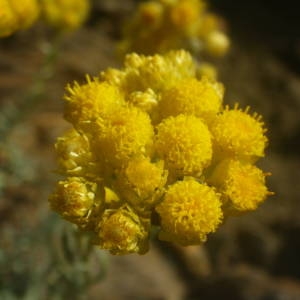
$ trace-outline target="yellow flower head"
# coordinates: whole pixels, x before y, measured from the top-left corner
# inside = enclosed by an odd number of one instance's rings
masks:
[[[269,193],[265,184],[265,175],[260,169],[253,165],[236,160],[224,160],[217,166],[212,175],[208,178],[208,182],[215,186],[222,195],[224,199],[227,212],[231,213],[254,210],[262,203],[270,192]]]
[[[149,157],[137,157],[129,161],[127,165],[121,173],[118,179],[117,186],[124,197],[132,206],[139,210],[151,208],[159,199],[163,192],[167,179],[167,173],[164,169],[164,165],[163,161],[159,161],[154,163],[151,162]]]
[[[0,0],[0,37],[4,37],[9,35],[20,29],[25,29],[30,26],[37,20],[40,11],[39,6],[37,0],[26,0],[22,1],[14,0]]]
[[[42,6],[43,14],[46,21],[51,25],[60,29],[65,30],[71,30],[75,29],[79,27],[84,23],[88,16],[90,9],[90,4],[89,0],[42,0],[41,4]]]
[[[239,110],[236,105],[234,109],[229,109],[228,107],[219,115],[217,117],[211,128],[211,131],[213,138],[214,145],[216,149],[216,158],[219,159],[225,157],[239,157],[252,160],[264,156],[264,150],[267,143],[267,139],[264,133],[265,133],[264,125],[260,117],[255,114],[252,116],[248,114],[248,107],[245,111]]]
[[[18,27],[18,24],[17,19],[10,5],[8,0],[0,0],[0,37],[5,37],[9,35],[15,31]]]
[[[203,169],[209,165],[212,157],[212,152],[211,135],[206,125],[197,117],[189,115],[179,115],[177,116],[164,119],[157,127],[157,133],[155,141],[155,147],[159,157],[165,160],[168,167],[179,175],[191,175],[196,176],[200,175]]]
[[[208,122],[214,118],[221,108],[222,100],[215,86],[217,83],[209,81],[205,78],[198,80],[194,78],[189,78],[180,82],[170,89],[165,91],[162,95],[158,109],[163,118],[170,116],[176,116],[180,114],[187,114],[202,118],[204,121]]]
[[[11,7],[15,14],[18,21],[18,28],[21,29],[25,29],[32,25],[37,19],[39,17],[40,11],[40,6],[38,2],[38,0],[21,0],[23,1],[15,0],[9,0]]]
[[[114,113],[124,101],[122,95],[116,87],[105,82],[99,82],[97,79],[91,80],[88,76],[86,85],[79,85],[76,81],[73,86],[67,85],[67,93],[64,98],[65,100],[65,111],[64,115],[67,121],[73,124],[76,128],[83,129],[90,129],[98,118],[106,118]]]
[[[121,72],[113,69],[101,73],[101,78],[111,83],[117,84],[125,93],[131,93],[137,91],[145,91],[150,88],[156,93],[166,89],[169,87],[174,85],[181,80],[186,78],[190,78],[195,76],[196,67],[191,55],[187,52],[182,50],[177,51],[172,51],[165,55],[144,56],[135,54],[135,53],[126,55],[125,60],[125,67]]]
[[[171,21],[174,25],[176,27],[180,29],[185,29],[192,25],[196,23],[199,17],[199,14],[203,11],[205,7],[205,3],[198,0],[179,0],[175,5],[171,6],[170,11],[170,17]]]
[[[120,53],[136,52],[140,54],[152,55],[155,53],[165,53],[173,49],[181,49],[186,48],[191,49],[195,52],[199,52],[204,51],[212,55],[222,55],[228,50],[229,44],[229,40],[226,35],[221,32],[221,26],[219,18],[209,13],[205,2],[201,0],[174,0],[170,1],[162,0],[153,0],[139,4],[136,12],[124,26],[124,37],[119,46]]]
[[[99,170],[101,169],[99,163],[96,163],[94,156],[90,149],[90,144],[87,137],[83,134],[78,133],[75,129],[71,129],[64,135],[58,138],[55,146],[58,158],[59,166],[59,172],[70,176],[96,177],[98,172],[100,176]]]
[[[102,248],[108,250],[113,254],[119,255],[133,253],[137,253],[141,254],[145,253],[148,249],[148,233],[144,225],[140,219],[127,205],[116,210],[106,210],[103,215],[101,220],[96,230],[97,231],[98,239],[99,240],[95,242]]]
[[[124,164],[131,158],[136,155],[147,154],[150,150],[152,145],[153,129],[150,118],[147,113],[133,106],[125,106],[120,108],[110,115],[104,121],[98,120],[96,129],[92,137],[92,141],[97,155],[104,158],[115,166]]]
[[[161,239],[178,243],[182,245],[191,245],[200,243],[206,241],[207,237],[207,234],[214,232],[220,224],[223,218],[221,207],[220,196],[211,188],[192,179],[181,181],[179,181],[169,187],[162,202],[155,208],[160,215],[162,231],[160,234]]]
[[[230,46],[230,41],[228,37],[222,32],[217,30],[214,30],[207,35],[205,39],[206,43],[205,44],[205,49],[206,51],[214,56],[222,56],[227,53]]]
[[[70,177],[65,180],[58,182],[55,192],[49,197],[49,202],[52,209],[58,213],[67,220],[68,220],[82,227],[89,225],[90,218],[92,211],[97,204],[95,195],[97,188],[97,184],[88,181],[82,178],[78,177]]]

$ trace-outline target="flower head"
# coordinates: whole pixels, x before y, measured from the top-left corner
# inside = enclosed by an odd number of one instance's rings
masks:
[[[213,56],[218,56],[223,55],[227,52],[230,45],[229,38],[222,32],[221,23],[218,17],[208,12],[206,2],[202,0],[174,0],[170,1],[164,0],[154,0],[141,3],[136,12],[124,26],[123,39],[120,43],[119,47],[119,51],[124,54],[130,52],[136,52],[140,54],[152,55],[155,53],[165,53],[173,49],[178,49],[187,48],[196,53],[205,52]]]
[[[101,168],[99,162],[97,162],[93,154],[90,149],[90,144],[88,139],[85,135],[80,133],[74,129],[71,129],[62,136],[57,139],[55,146],[58,158],[59,166],[59,172],[71,176],[96,177],[100,172]]]
[[[261,170],[255,166],[249,163],[245,163],[238,160],[223,160],[216,168],[208,180],[208,182],[215,186],[222,195],[225,202],[226,210],[231,213],[254,210],[258,207],[258,205],[264,201],[268,194],[270,194],[265,184],[265,180],[266,174]]]
[[[215,82],[212,82],[205,78],[198,80],[194,78],[190,78],[181,81],[173,87],[165,91],[162,95],[158,109],[163,118],[170,116],[176,116],[180,114],[186,114],[193,115],[202,119],[207,122],[213,119],[220,110],[221,109],[222,101]]]
[[[232,157],[248,159],[252,160],[264,156],[264,150],[268,141],[265,134],[264,124],[259,116],[255,115],[252,116],[248,114],[248,109],[242,111],[235,106],[234,110],[227,107],[221,114],[219,114],[211,127],[211,131],[216,152],[216,157],[220,158],[223,157]]]
[[[125,206],[115,210],[106,210],[103,215],[101,220],[97,227],[96,232],[97,230],[98,239],[96,242],[101,248],[109,250],[112,254],[116,254],[121,255],[121,254],[138,253],[142,254],[146,252],[148,248],[148,234],[145,226],[140,219],[129,207]]]
[[[65,119],[70,122],[78,129],[92,126],[91,123],[95,122],[99,118],[106,118],[114,113],[124,101],[122,95],[116,87],[105,82],[100,82],[96,79],[91,80],[88,76],[87,79],[87,83],[83,85],[79,85],[76,81],[73,86],[67,85],[67,93],[64,98],[65,100]]]
[[[70,177],[66,180],[58,182],[55,192],[49,197],[49,202],[52,209],[62,215],[66,219],[78,225],[83,228],[89,225],[91,215],[93,210],[98,204],[99,199],[96,199],[97,184],[86,180],[80,177]]]
[[[206,241],[207,237],[207,234],[214,232],[220,224],[222,220],[222,212],[221,208],[220,195],[215,192],[213,188],[211,188],[204,184],[201,184],[194,180],[188,179],[187,180],[179,181],[169,187],[162,202],[158,205],[156,209],[160,216],[161,220],[162,231],[160,235],[161,238],[168,241],[174,241],[182,245],[191,245]]]
[[[15,32],[15,31],[25,29],[29,27],[36,21],[39,16],[40,10],[39,4],[37,0],[24,0],[20,5],[20,1],[16,0],[0,0],[0,37],[4,37],[9,35]]]
[[[164,169],[164,165],[163,161],[151,162],[149,157],[136,157],[129,161],[126,167],[119,174],[117,182],[117,187],[120,192],[127,201],[129,203],[135,208],[140,211],[148,212],[158,202],[164,191],[164,187],[166,183],[168,172]]]
[[[212,152],[211,135],[206,125],[198,118],[194,116],[181,114],[175,117],[169,117],[163,120],[157,127],[157,133],[155,141],[155,148],[159,157],[165,161],[169,169],[180,175],[190,175],[199,176],[205,167],[209,166],[212,156]]]
[[[151,150],[153,133],[153,128],[149,116],[143,111],[133,106],[125,106],[120,108],[103,120],[101,119],[96,121],[96,128],[92,139],[92,143],[96,153],[104,159],[115,166],[126,162],[134,156],[146,154]]]
[[[42,0],[41,4],[44,17],[47,22],[53,26],[63,30],[72,30],[77,28],[82,25],[82,23],[86,20],[90,10],[90,5],[89,0]]]

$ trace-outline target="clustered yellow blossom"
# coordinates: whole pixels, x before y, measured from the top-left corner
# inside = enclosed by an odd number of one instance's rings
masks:
[[[114,254],[144,253],[148,251],[151,227],[159,228],[159,239],[187,246],[204,242],[209,234],[215,232],[225,218],[256,209],[270,193],[265,184],[266,174],[255,165],[256,161],[263,156],[267,141],[264,124],[258,114],[250,114],[248,109],[242,110],[237,105],[232,108],[223,105],[224,88],[222,84],[206,77],[198,77],[195,65],[190,54],[182,49],[162,55],[146,56],[134,54],[127,55],[123,69],[108,69],[95,78],[88,77],[85,84],[73,83],[66,87],[64,118],[72,124],[72,129],[57,140],[56,147],[59,165],[58,171],[64,178],[57,183],[57,187],[49,199],[51,208],[67,220],[77,225],[80,230],[92,232],[94,243]]]
[[[16,31],[25,29],[29,27],[38,19],[40,12],[40,8],[38,0],[24,0],[20,1],[16,0],[0,0],[0,37],[4,37],[10,35]]]
[[[70,30],[75,29],[81,25],[86,19],[88,15],[90,7],[90,0],[13,0],[0,0],[0,37],[5,37],[10,35],[17,31],[26,29],[38,20],[39,17],[51,25],[61,30]]]
[[[184,48],[196,53],[202,52],[214,56],[221,56],[225,54],[229,48],[230,42],[226,34],[222,31],[220,18],[208,11],[205,0],[152,0],[140,4],[134,15],[128,20],[124,27],[124,36],[119,46],[121,53],[135,52],[143,54],[151,55],[155,53],[164,53],[172,49],[179,49]]]

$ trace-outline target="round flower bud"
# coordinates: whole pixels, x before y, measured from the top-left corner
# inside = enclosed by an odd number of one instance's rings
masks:
[[[124,101],[119,91],[116,87],[105,82],[100,82],[97,80],[91,80],[88,76],[86,85],[79,85],[76,81],[73,86],[67,85],[67,93],[64,98],[65,100],[65,110],[64,115],[66,120],[70,122],[77,128],[89,131],[97,118],[105,118],[115,112]]]
[[[231,110],[226,107],[222,114],[218,115],[211,127],[211,131],[214,145],[216,152],[216,160],[228,157],[239,157],[252,160],[264,156],[264,150],[266,146],[267,140],[265,133],[264,125],[260,118],[256,115],[252,116],[247,113],[248,109],[244,111],[239,110],[237,107]]]
[[[82,178],[78,177],[70,177],[65,180],[58,182],[55,192],[49,197],[49,202],[52,209],[58,213],[67,220],[84,228],[89,225],[90,217],[92,211],[97,204],[95,197],[95,195],[97,188],[97,184],[86,180]]]
[[[105,159],[114,166],[120,166],[125,163],[134,156],[145,154],[149,151],[152,145],[153,129],[149,115],[143,111],[133,106],[125,106],[118,109],[115,113],[111,115],[103,122],[99,120],[91,142],[92,142],[95,149],[95,153],[101,158]]]
[[[265,184],[265,175],[262,170],[253,165],[236,160],[225,160],[220,163],[217,166],[210,177],[208,178],[208,182],[216,187],[218,191],[222,194],[225,204],[226,212],[233,213],[245,211],[255,210],[259,204],[263,202],[269,193]]]
[[[139,158],[134,158],[128,162],[127,166],[121,172],[117,181],[118,188],[122,194],[125,199],[136,209],[140,211],[146,209],[146,210],[154,206],[159,199],[163,192],[167,179],[167,173],[164,169],[164,163],[160,161],[152,163],[148,157],[137,157]]]
[[[109,250],[112,254],[121,255],[125,254],[134,253],[144,254],[148,249],[148,233],[145,226],[137,215],[127,206],[124,206],[118,209],[112,209],[106,210],[103,214],[102,218],[97,227],[97,232],[98,240],[95,242],[103,249]]]
[[[49,24],[62,30],[73,30],[77,28],[82,25],[87,18],[90,10],[90,4],[89,0],[42,0],[41,4],[42,6],[43,14],[45,19]]]
[[[223,216],[221,208],[221,203],[219,199],[220,195],[216,193],[214,189],[204,184],[199,183],[193,179],[185,179],[187,180],[177,182],[169,187],[162,202],[156,207],[156,209],[161,219],[161,227],[162,231],[159,236],[162,240],[175,242],[185,246],[188,245],[198,244],[207,240],[207,234],[214,232],[220,224]]]
[[[216,114],[220,109],[222,104],[222,100],[217,89],[215,88],[216,83],[212,82],[205,78],[198,80],[194,78],[190,78],[179,82],[172,88],[163,92],[158,109],[163,119],[164,118],[170,116],[176,116],[180,114],[190,114],[201,118],[205,121],[208,122],[214,118]]]
[[[205,44],[205,50],[210,54],[214,56],[222,56],[227,53],[230,46],[230,41],[228,37],[223,33],[221,31],[215,30],[208,34],[205,39],[206,43]]]
[[[210,132],[205,124],[198,118],[194,116],[178,115],[179,116],[166,118],[157,126],[157,133],[155,141],[155,148],[160,158],[165,160],[167,168],[170,169],[179,175],[192,175],[196,176],[200,175],[203,169],[209,165],[212,157],[212,148]]]
[[[100,162],[96,163],[93,155],[91,151],[88,139],[85,135],[80,133],[74,129],[71,129],[62,136],[58,138],[55,147],[57,153],[59,166],[59,172],[69,175],[76,176],[91,177],[102,176],[101,171]]]

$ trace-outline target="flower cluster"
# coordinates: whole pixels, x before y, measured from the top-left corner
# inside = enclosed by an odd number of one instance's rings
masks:
[[[143,54],[151,55],[155,53],[164,53],[172,49],[178,49],[185,48],[195,53],[204,52],[212,56],[222,56],[227,52],[230,43],[228,37],[222,32],[220,19],[215,15],[208,11],[206,3],[202,0],[151,0],[140,4],[134,16],[124,25],[124,37],[119,46],[121,53],[127,53],[133,51]]]
[[[5,37],[10,35],[19,30],[23,30],[31,26],[40,17],[52,26],[62,30],[71,30],[80,26],[85,20],[88,15],[90,5],[89,0],[24,0],[20,1],[16,0],[0,0],[0,37]]]
[[[134,54],[126,55],[124,69],[108,69],[95,78],[87,77],[87,82],[81,85],[76,83],[67,86],[64,115],[66,120],[72,124],[72,129],[57,140],[56,147],[59,165],[59,173],[64,176],[49,199],[52,209],[81,229],[94,233],[94,243],[114,254],[144,253],[148,250],[149,234],[153,226],[159,227],[159,239],[185,245],[199,244],[207,239],[207,235],[215,231],[224,218],[256,209],[269,193],[265,185],[266,174],[254,165],[258,158],[263,157],[267,142],[264,125],[259,115],[249,113],[249,109],[242,110],[237,106],[231,109],[223,104],[224,87],[221,83],[202,77],[197,79],[196,66],[188,52],[181,50],[162,55],[146,56]]]

